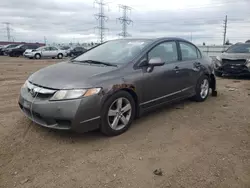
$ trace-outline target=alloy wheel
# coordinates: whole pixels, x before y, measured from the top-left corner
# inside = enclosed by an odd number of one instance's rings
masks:
[[[122,129],[127,126],[129,121],[130,121],[131,116],[132,108],[130,101],[128,99],[124,98],[121,97],[121,98],[116,99],[111,105],[108,111],[107,117],[109,126],[114,130],[116,130],[117,131]]]
[[[207,79],[203,79],[203,80],[200,87],[201,91],[200,89],[200,95],[202,99],[206,98],[209,92],[209,81]]]

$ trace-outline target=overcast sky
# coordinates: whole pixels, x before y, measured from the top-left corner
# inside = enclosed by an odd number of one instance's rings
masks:
[[[105,32],[105,40],[117,38],[117,34],[121,32],[122,25],[115,19],[123,15],[121,11],[119,11],[118,4],[124,4],[132,7],[131,13],[128,14],[129,18],[133,20],[133,24],[128,25],[128,32],[134,37],[157,37],[168,36],[181,37],[192,41],[197,44],[204,42],[208,44],[221,44],[223,39],[223,20],[228,14],[228,27],[227,38],[232,42],[245,41],[250,38],[250,0],[156,0],[152,1],[138,0],[105,0],[104,2],[108,3],[104,10],[109,19],[104,26],[110,29]],[[55,42],[59,43],[68,42],[88,42],[90,41],[97,42],[98,38],[98,30],[93,28],[98,26],[98,22],[93,15],[99,11],[97,3],[94,7],[94,0],[0,0],[0,40],[7,40],[5,26],[2,22],[11,22],[11,35],[15,41],[38,42],[43,42],[45,37],[49,43]]]

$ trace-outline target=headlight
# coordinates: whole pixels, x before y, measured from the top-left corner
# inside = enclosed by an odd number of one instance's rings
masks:
[[[21,88],[27,88],[28,83],[27,79],[24,84],[23,84]]]
[[[59,100],[76,99],[81,97],[85,97],[97,94],[100,92],[101,88],[92,88],[90,89],[81,89],[65,90],[60,90],[56,92],[50,100]]]
[[[217,56],[214,61],[215,65],[215,67],[221,67],[222,66],[221,62],[221,58],[218,56]]]

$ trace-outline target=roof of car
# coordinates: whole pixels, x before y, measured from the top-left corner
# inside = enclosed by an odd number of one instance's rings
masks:
[[[153,38],[141,38],[127,37],[128,38],[116,39],[113,40],[145,40],[154,41],[169,40],[175,40],[188,41],[182,38],[174,37],[167,37]]]

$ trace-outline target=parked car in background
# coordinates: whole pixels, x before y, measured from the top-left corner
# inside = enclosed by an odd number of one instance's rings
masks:
[[[68,46],[63,46],[59,47],[61,50],[68,50],[72,47]]]
[[[220,77],[224,75],[250,75],[250,43],[238,43],[236,44],[231,46],[223,53],[219,56],[216,57],[214,61],[215,72],[216,76]]]
[[[82,54],[88,50],[86,49],[85,48],[80,46],[77,46],[75,47],[70,48],[67,52],[67,56],[73,57],[78,56]]]
[[[30,50],[39,48],[40,46],[41,45],[33,44],[22,44],[20,45],[19,45],[6,51],[6,54],[12,57],[18,57],[22,55],[24,55],[22,54],[26,51],[24,50],[30,49]]]
[[[76,58],[46,67],[32,74],[21,88],[19,100],[19,105],[24,114],[33,121],[40,125],[48,128],[66,130],[72,130],[82,132],[99,129],[105,134],[111,136],[121,134],[127,130],[136,116],[138,116],[163,104],[181,100],[190,97],[199,102],[205,101],[209,95],[211,88],[213,96],[217,94],[216,89],[216,81],[213,71],[213,65],[211,59],[203,56],[199,49],[193,44],[185,40],[177,38],[161,38],[159,39],[120,39],[109,41],[87,51]]]
[[[2,48],[0,48],[0,55],[5,55],[6,51],[19,45],[20,44],[9,44],[7,45],[6,45]]]
[[[33,58],[37,59],[44,58],[56,58],[61,59],[66,56],[66,51],[64,50],[59,49],[58,47],[50,46],[44,46],[36,49],[32,49],[34,50],[30,49],[26,50],[23,55],[28,58]]]

